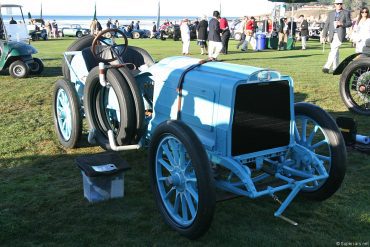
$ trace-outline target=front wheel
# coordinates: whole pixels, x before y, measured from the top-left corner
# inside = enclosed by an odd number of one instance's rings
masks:
[[[340,94],[343,101],[348,109],[356,113],[364,115],[370,116],[370,59],[359,59],[359,60],[351,62],[344,70],[341,76],[340,83]]]
[[[321,161],[329,176],[328,178],[310,183],[306,184],[302,189],[301,194],[310,199],[322,201],[333,195],[339,188],[344,178],[346,169],[346,162],[347,154],[343,138],[335,122],[329,114],[317,106],[306,103],[297,103],[295,106],[295,123],[294,134],[296,142],[314,153],[317,158]],[[319,175],[315,166],[309,165],[311,167],[305,166],[303,171],[307,172],[311,171],[313,175]]]
[[[42,60],[38,58],[33,58],[34,62],[30,65],[30,73],[34,75],[36,75],[41,74],[44,68],[44,66]]]
[[[149,168],[151,179],[151,183],[157,206],[166,223],[181,234],[191,239],[197,238],[204,234],[208,229],[211,223],[213,217],[215,206],[215,188],[209,161],[203,146],[193,131],[181,121],[168,121],[159,125],[155,130],[151,143],[149,154]]]
[[[53,100],[53,116],[55,128],[58,138],[63,147],[72,148],[76,147],[80,139],[82,132],[82,127],[81,108],[79,99],[78,99],[76,91],[72,83],[62,79],[59,79],[56,83],[54,87]]]
[[[76,33],[76,37],[80,38],[84,35],[81,34],[83,33],[79,31],[79,32]]]
[[[9,74],[14,78],[24,78],[28,76],[29,74],[30,69],[27,64],[20,60],[19,60],[12,62],[9,68]]]

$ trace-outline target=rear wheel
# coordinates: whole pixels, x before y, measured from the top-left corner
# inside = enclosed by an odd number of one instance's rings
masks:
[[[151,179],[151,183],[157,206],[166,223],[181,234],[191,239],[197,238],[203,235],[208,229],[212,221],[215,207],[215,189],[210,164],[206,153],[203,146],[193,131],[181,121],[168,121],[159,125],[155,130],[151,143],[149,154],[149,166]]]
[[[14,78],[24,78],[28,76],[29,74],[30,69],[27,64],[20,60],[19,60],[12,62],[9,68],[9,74]]]
[[[33,58],[34,62],[30,65],[30,73],[36,75],[41,74],[44,68],[44,66],[42,60],[38,58]]]
[[[370,116],[370,59],[360,59],[350,63],[344,70],[341,76],[340,83],[340,94],[343,101],[349,110],[359,114],[366,115]]]
[[[81,38],[83,36],[81,31],[79,31],[76,33],[76,37]]]
[[[346,169],[346,160],[347,156],[343,138],[335,122],[328,113],[327,113],[322,109],[314,105],[306,103],[297,103],[295,106],[295,118],[296,122],[294,134],[296,142],[315,153],[316,157],[323,162],[323,165],[329,175],[325,180],[321,180],[307,184],[302,189],[301,194],[311,199],[322,201],[333,195],[339,188],[344,178]],[[311,164],[307,164],[311,167],[304,166],[304,171],[307,172],[311,171],[313,175],[318,175],[317,168]]]
[[[72,83],[69,82],[59,78],[54,87],[53,100],[53,116],[55,129],[59,140],[62,145],[67,148],[72,148],[76,147],[81,137],[82,131],[82,127],[81,108],[79,99],[78,99],[76,91]]]

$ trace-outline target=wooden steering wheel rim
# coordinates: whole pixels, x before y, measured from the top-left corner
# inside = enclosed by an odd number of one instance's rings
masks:
[[[126,51],[128,47],[128,40],[126,35],[121,30],[117,29],[107,29],[103,31],[95,37],[92,43],[91,50],[93,54],[93,55],[98,61],[102,62],[106,62],[106,63],[114,61],[118,59],[118,57],[115,57],[111,59],[104,59],[96,55],[96,48],[101,37],[103,37],[105,34],[110,33],[112,32],[121,34],[123,38],[125,41],[124,47],[122,51],[119,55],[122,56]]]

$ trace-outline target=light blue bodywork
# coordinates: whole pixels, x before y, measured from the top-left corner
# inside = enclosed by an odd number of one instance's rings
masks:
[[[314,154],[315,147],[310,147],[312,140],[306,140],[306,132],[307,122],[313,119],[303,119],[303,130],[301,139],[295,123],[293,81],[289,76],[281,76],[278,72],[254,67],[218,62],[209,62],[195,68],[187,73],[183,82],[181,109],[181,120],[187,124],[196,134],[203,145],[213,168],[221,167],[230,172],[227,179],[216,179],[216,184],[218,188],[237,194],[253,198],[268,195],[275,197],[274,193],[288,189],[292,190],[279,208],[274,215],[279,217],[301,189],[309,190],[312,182],[315,189],[328,177],[328,173],[324,165],[324,161],[328,163],[330,168],[331,161],[329,156],[321,156]],[[287,81],[289,85],[290,105],[290,139],[288,145],[260,151],[232,156],[232,127],[234,104],[236,93],[236,89],[239,85],[257,83],[273,83],[277,81]],[[170,57],[164,59],[135,76],[136,81],[142,92],[146,109],[151,108],[153,112],[152,116],[147,119],[147,130],[140,143],[148,143],[157,126],[170,119],[177,119],[179,94],[177,89],[180,78],[184,71],[189,67],[200,62],[200,59],[185,57]],[[88,74],[84,60],[80,52],[66,52],[65,57],[71,73],[71,79],[82,102],[83,94],[84,80]],[[261,190],[257,189],[255,184],[271,177],[277,178],[284,183],[273,187],[269,186]],[[312,136],[322,128],[314,122],[314,131],[309,135]],[[262,172],[262,164],[269,166],[272,172]],[[112,101],[109,108],[113,110],[120,108]],[[328,144],[327,136],[319,145]],[[67,56],[73,57],[72,62],[68,62]],[[251,163],[256,167],[253,171],[250,167]],[[254,140],[244,140],[249,143]]]
[[[254,67],[218,62],[210,62],[193,69],[186,74],[183,85],[182,96],[181,120],[191,127],[203,144],[211,162],[215,166],[221,166],[230,171],[230,177],[237,177],[238,183],[224,180],[216,180],[216,185],[222,189],[237,194],[254,198],[265,195],[270,195],[274,197],[274,193],[286,189],[293,190],[275,213],[279,217],[305,184],[326,179],[328,174],[321,161],[308,149],[296,143],[294,133],[295,127],[293,80],[287,76],[282,76],[277,72]],[[236,91],[237,86],[242,84],[270,82],[288,80],[290,89],[290,141],[289,145],[252,153],[248,153],[233,157],[231,154],[233,110]],[[185,69],[194,64],[199,63],[200,59],[185,57],[169,57],[150,67],[148,71],[154,84],[154,91],[153,104],[154,108],[153,115],[148,127],[148,138],[159,124],[167,120],[177,118],[178,96],[177,86],[180,78]],[[256,164],[257,170],[262,167],[262,163],[269,163],[274,171],[275,177],[285,182],[282,186],[272,187],[259,191],[255,188],[255,183],[272,176],[264,172],[254,177],[251,170],[247,165],[252,163]],[[297,157],[306,157],[320,172],[319,176],[299,171],[293,168],[294,162],[288,158],[288,153],[293,154]],[[305,178],[298,181],[283,175],[284,172]],[[281,162],[271,161],[275,157],[283,157]],[[254,140],[245,140],[249,142]]]

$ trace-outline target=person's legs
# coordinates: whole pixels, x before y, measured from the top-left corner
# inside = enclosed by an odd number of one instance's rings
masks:
[[[230,33],[226,36],[225,45],[225,54],[228,54],[228,46],[230,37]]]
[[[208,54],[209,58],[213,58],[214,53],[215,49],[215,42],[213,41],[209,41],[208,52]]]
[[[236,49],[240,49],[239,48],[244,42],[246,38],[246,35],[243,33],[241,36],[241,40],[239,42],[236,47]]]
[[[185,55],[189,54],[190,40],[184,40],[183,43],[183,50],[182,50]]]
[[[223,33],[221,37],[222,46],[221,53],[224,53],[225,55],[226,51],[226,33]]]
[[[217,58],[219,55],[222,49],[222,42],[214,42],[214,46],[215,46],[214,52],[212,56],[212,58],[217,59]]]
[[[247,36],[247,34],[241,48],[242,51],[246,51],[248,48],[248,43],[250,42],[251,36]]]
[[[324,69],[330,69],[330,67],[332,67],[334,71],[336,69],[339,63],[339,48],[342,43],[340,41],[337,34],[334,34],[333,40],[331,44],[331,50],[328,57],[326,64],[324,65]]]
[[[306,48],[306,39],[307,37],[306,36],[302,36],[301,38],[302,42],[302,49],[305,50]]]

